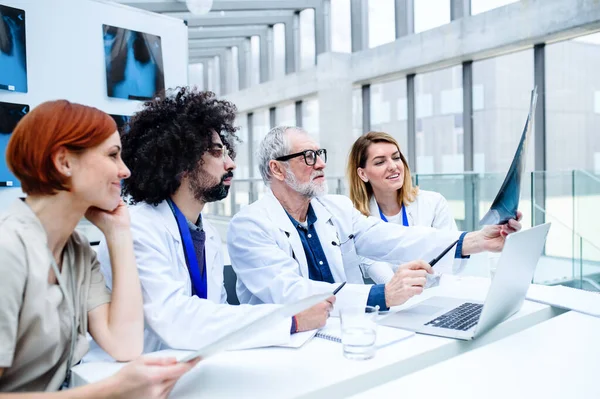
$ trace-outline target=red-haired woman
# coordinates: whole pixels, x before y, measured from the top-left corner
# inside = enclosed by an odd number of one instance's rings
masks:
[[[120,197],[120,181],[129,177],[130,173],[120,157],[121,144],[115,123],[108,115],[94,108],[59,100],[41,104],[22,119],[15,129],[7,146],[7,164],[19,180],[27,197],[15,201],[6,212],[0,215],[0,347],[0,391],[57,391],[68,381],[71,367],[78,362],[88,349],[86,333],[90,333],[97,343],[118,361],[129,361],[139,356],[143,343],[143,319],[142,298],[133,251],[127,208]],[[107,380],[69,391],[69,397],[165,397],[180,375],[191,368],[193,364],[178,365],[172,358],[155,360],[140,358]],[[74,229],[83,216],[102,231],[109,247],[114,281],[112,296],[106,288],[95,253],[85,238]]]

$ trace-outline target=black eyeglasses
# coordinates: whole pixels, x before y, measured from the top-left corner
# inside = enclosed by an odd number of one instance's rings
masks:
[[[300,152],[279,157],[275,158],[275,160],[280,161],[287,161],[291,159],[296,157],[303,156],[305,163],[309,166],[315,166],[317,159],[318,155],[323,161],[325,164],[327,161],[327,149],[319,149],[317,150],[307,150]]]

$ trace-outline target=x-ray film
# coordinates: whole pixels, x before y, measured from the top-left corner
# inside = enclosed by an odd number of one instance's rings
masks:
[[[533,128],[533,123],[534,115],[537,99],[537,87],[535,87],[531,95],[530,106],[529,111],[523,132],[517,149],[509,170],[501,187],[489,210],[486,214],[480,221],[480,225],[486,225],[505,224],[511,219],[516,217],[519,203],[521,180],[525,167],[527,152],[527,147]]]

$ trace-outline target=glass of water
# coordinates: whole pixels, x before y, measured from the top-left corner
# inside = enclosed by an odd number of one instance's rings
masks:
[[[346,358],[357,360],[364,360],[372,358],[375,354],[376,348],[375,344],[376,340],[377,326],[376,321],[378,314],[378,308],[370,306],[358,306],[354,307],[347,307],[340,309],[341,333],[343,353]]]

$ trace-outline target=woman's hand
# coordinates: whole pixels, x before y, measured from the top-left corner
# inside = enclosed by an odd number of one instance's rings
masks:
[[[200,359],[198,358],[186,363],[178,363],[175,358],[140,357],[136,360],[128,364],[124,367],[115,375],[110,379],[111,387],[109,390],[112,394],[107,396],[115,398],[132,399],[138,398],[142,399],[160,399],[167,398],[179,378],[194,367]]]
[[[115,230],[128,229],[130,228],[130,219],[127,206],[123,200],[121,199],[117,207],[111,211],[107,211],[94,207],[88,209],[85,215],[86,218],[103,232],[105,236]]]

